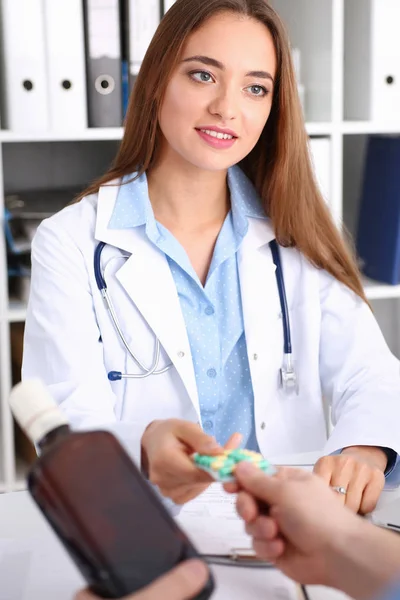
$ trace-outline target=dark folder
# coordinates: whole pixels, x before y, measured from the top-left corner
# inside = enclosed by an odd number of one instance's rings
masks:
[[[400,137],[373,136],[369,138],[365,165],[356,244],[362,270],[366,276],[379,281],[391,284],[400,284]]]

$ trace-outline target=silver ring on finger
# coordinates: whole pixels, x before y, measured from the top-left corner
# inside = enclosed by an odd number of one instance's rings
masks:
[[[341,486],[331,486],[331,489],[339,494],[344,495],[348,494],[347,493],[347,489],[345,487]]]

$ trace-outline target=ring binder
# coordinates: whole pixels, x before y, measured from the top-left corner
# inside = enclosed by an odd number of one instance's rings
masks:
[[[87,88],[88,102],[89,127],[120,127],[122,123],[122,73],[121,50],[121,26],[120,21],[122,4],[115,0],[86,0],[84,15],[86,38]]]

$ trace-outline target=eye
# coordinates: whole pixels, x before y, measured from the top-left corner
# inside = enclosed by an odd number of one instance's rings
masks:
[[[195,80],[196,81],[203,83],[209,83],[213,81],[212,75],[206,71],[205,71],[199,70],[201,71],[194,71],[190,73],[191,78]]]
[[[251,95],[258,97],[262,97],[266,96],[269,92],[264,86],[258,85],[253,85],[246,88],[246,89],[250,91]]]

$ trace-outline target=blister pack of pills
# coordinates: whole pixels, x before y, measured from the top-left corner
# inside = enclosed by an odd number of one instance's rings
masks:
[[[269,475],[274,475],[276,471],[275,467],[270,463],[260,454],[256,452],[244,449],[235,449],[231,450],[227,450],[222,454],[214,456],[201,454],[197,453],[193,455],[193,459],[196,466],[208,473],[217,481],[224,483],[235,482],[235,471],[237,464],[243,461],[251,462],[254,465],[259,468],[265,473]]]

